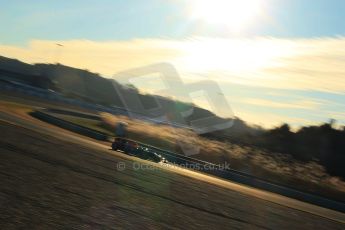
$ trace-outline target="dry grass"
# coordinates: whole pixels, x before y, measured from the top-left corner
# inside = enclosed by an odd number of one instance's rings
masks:
[[[320,193],[323,195],[334,196],[341,199],[345,190],[345,182],[338,178],[330,176],[321,165],[316,162],[300,162],[285,154],[275,153],[269,152],[261,149],[216,141],[203,138],[199,136],[190,130],[178,128],[174,128],[166,125],[158,125],[122,116],[115,116],[103,112],[101,116],[105,124],[112,129],[117,122],[123,121],[128,123],[128,137],[132,139],[159,147],[170,151],[174,151],[183,154],[182,148],[178,147],[182,144],[184,150],[191,151],[200,150],[192,157],[216,163],[220,163],[229,162],[232,168],[260,177],[312,192]]]

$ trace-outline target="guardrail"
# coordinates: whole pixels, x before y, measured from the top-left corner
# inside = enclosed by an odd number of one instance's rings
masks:
[[[49,113],[61,114],[63,115],[76,116],[82,118],[84,118],[92,120],[100,121],[102,120],[100,116],[92,114],[79,112],[70,110],[55,109],[49,108],[50,109],[44,109]]]
[[[77,133],[83,135],[99,140],[103,141],[107,141],[109,140],[109,136],[107,134],[82,126],[73,123],[56,117],[41,111],[35,111],[30,113],[30,115],[34,117],[47,122],[58,126]]]

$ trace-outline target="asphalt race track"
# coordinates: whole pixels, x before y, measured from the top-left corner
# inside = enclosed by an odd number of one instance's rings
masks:
[[[179,229],[345,229],[345,214],[312,205],[278,195],[255,189],[188,170],[169,167],[165,165],[148,162],[113,151],[107,145],[43,123],[26,120],[0,112],[1,137],[0,142],[0,229],[12,229],[21,227],[27,229],[65,228],[74,229]]]

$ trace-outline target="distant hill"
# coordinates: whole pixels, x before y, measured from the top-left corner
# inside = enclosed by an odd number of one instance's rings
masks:
[[[222,123],[229,120],[217,116],[209,111],[191,104],[156,95],[143,94],[137,89],[119,84],[116,80],[104,78],[98,74],[94,73],[88,71],[59,64],[28,64],[21,61],[0,56],[0,77],[4,77],[32,85],[47,89],[52,89],[61,93],[67,97],[74,98],[97,104],[108,106],[113,106],[123,108],[125,107],[121,99],[120,95],[124,98],[139,98],[144,110],[139,111],[144,111],[146,116],[153,117],[167,116],[173,122],[185,124],[189,124],[193,121],[209,117],[213,117],[211,122]],[[192,109],[193,113],[182,119],[181,112]],[[241,128],[252,129],[247,125],[245,128],[241,122]],[[39,79],[40,84],[35,83]],[[160,107],[159,111],[154,109]]]

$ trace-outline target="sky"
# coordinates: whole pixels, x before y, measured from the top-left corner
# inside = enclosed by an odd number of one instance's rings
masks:
[[[169,63],[174,67],[185,84],[207,80],[216,81],[232,109],[228,111],[217,110],[217,103],[211,101],[203,94],[190,92],[192,101],[225,117],[235,115],[250,123],[270,127],[276,126],[286,122],[294,126],[321,124],[332,118],[336,119],[339,125],[345,125],[345,0],[153,0],[114,0],[34,1],[0,0],[0,55],[19,59],[29,63],[60,63],[97,72],[110,79],[120,72],[161,62]],[[165,84],[156,73],[132,80],[143,92],[159,93]],[[167,95],[179,98],[177,90],[175,95]]]

